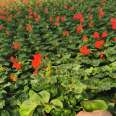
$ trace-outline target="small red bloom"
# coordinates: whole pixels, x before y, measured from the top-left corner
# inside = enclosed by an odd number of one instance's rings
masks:
[[[12,63],[12,67],[16,69],[16,70],[20,70],[22,66],[20,62],[19,64],[19,62],[15,57],[11,56],[10,59],[10,60]]]
[[[21,64],[17,62],[13,63],[13,66],[12,67],[17,69],[15,70],[20,70],[21,68]]]
[[[32,62],[32,66],[34,69],[34,70],[33,74],[36,75],[37,75],[38,71],[38,69],[41,64],[42,57],[41,54],[38,53],[34,55],[33,58]]]
[[[113,40],[112,41],[116,42],[116,37],[115,37],[111,39]]]
[[[6,17],[1,15],[0,18],[1,20],[5,20],[6,18]]]
[[[59,22],[55,22],[54,24],[55,26],[59,26],[61,24]]]
[[[60,20],[60,16],[56,16],[56,22],[59,22]]]
[[[94,19],[93,18],[93,15],[89,15],[88,18],[90,20]]]
[[[26,30],[29,32],[32,32],[33,28],[32,30],[32,25],[31,24],[27,24],[26,26]]]
[[[83,35],[82,40],[86,42],[87,40],[88,42],[88,38],[87,35]]]
[[[96,41],[94,46],[96,46],[94,47],[98,49],[102,47],[104,47],[102,46],[106,43],[105,42],[104,40],[99,40],[97,41]]]
[[[114,30],[116,30],[116,18],[111,18],[111,23],[113,31]]]
[[[101,36],[102,38],[106,38],[108,35],[109,34],[105,31],[106,32],[103,32]]]
[[[37,68],[38,69],[41,63],[41,58],[42,58],[41,54],[37,54],[39,53],[36,54],[33,56],[32,65],[35,70]]]
[[[88,27],[94,27],[95,23],[91,20],[88,25],[90,26]]]
[[[65,22],[66,18],[65,14],[64,16],[61,17],[61,21],[64,22]]]
[[[84,19],[82,13],[78,13],[73,16],[73,20],[79,20],[81,24],[83,21],[84,23]]]
[[[68,9],[69,7],[69,6],[65,4],[64,7],[64,9]]]
[[[29,2],[29,0],[22,0],[22,1],[24,4],[28,4]]]
[[[3,25],[0,25],[0,32],[3,28]]]
[[[96,39],[100,38],[100,36],[98,32],[94,32],[93,34],[93,38]]]
[[[13,48],[16,50],[20,49],[20,47],[21,47],[19,42],[13,42],[12,47]]]
[[[72,11],[74,10],[74,7],[69,7],[69,10]]]
[[[7,12],[4,10],[0,9],[0,15],[5,15]]]
[[[44,9],[44,13],[47,14],[48,14],[48,8],[47,7]]]
[[[51,15],[49,19],[50,23],[54,22],[53,21],[53,17]]]
[[[98,10],[98,14],[100,19],[105,16],[105,14],[102,8],[99,8]]]
[[[100,59],[104,59],[105,58],[105,54],[104,53],[100,53],[99,56]]]
[[[83,27],[80,23],[80,25],[76,27],[76,32],[79,33],[83,32]]]
[[[91,51],[88,47],[88,46],[85,45],[80,48],[80,53],[84,55],[88,55],[92,52]]]
[[[64,38],[65,37],[69,36],[69,31],[64,31],[63,34]]]

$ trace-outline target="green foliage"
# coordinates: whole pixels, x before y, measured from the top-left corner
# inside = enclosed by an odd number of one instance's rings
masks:
[[[108,108],[108,107],[107,103],[103,100],[95,100],[91,101],[84,101],[82,102],[82,106],[84,109],[85,110],[91,112],[89,111],[100,110],[107,110]]]
[[[0,30],[0,116],[44,116],[48,115],[53,116],[74,116],[82,109],[92,111],[97,109],[110,110],[115,116],[116,102],[116,42],[111,39],[116,37],[115,30],[112,29],[111,26],[110,18],[116,16],[116,2],[112,0],[108,0],[107,3],[102,3],[102,0],[98,1],[99,0],[73,0],[71,1],[67,0],[63,0],[55,1],[52,0],[43,2],[40,6],[35,5],[33,0],[30,6],[19,5],[17,9],[10,10],[5,16],[6,17],[5,21],[0,18],[0,25],[3,25],[4,29]],[[104,38],[105,42],[104,46],[100,49],[96,49],[94,45],[96,40],[92,36],[94,32],[99,32],[101,40],[101,36],[104,31],[108,31],[108,36]],[[33,55],[36,53],[40,53],[42,56],[42,63],[40,67],[36,76],[32,74],[34,70],[31,64],[32,63]],[[82,33],[76,33],[75,29],[77,25],[80,25],[79,21],[74,21],[72,18],[74,14],[82,12],[84,19],[83,25],[84,29]],[[92,53],[86,56],[80,53],[80,47],[87,44]],[[11,56],[15,57],[22,65],[20,70],[16,70],[12,65]],[[65,15],[66,17],[65,22],[60,22],[59,26],[54,25],[57,16],[60,16],[60,18]],[[99,19],[98,12],[99,7],[103,8],[105,15],[102,19]],[[89,15],[93,15],[93,22],[95,23],[94,27],[89,27]],[[13,48],[13,43],[17,42],[20,43],[19,49]],[[83,35],[87,35],[89,41],[83,41],[82,39]],[[99,57],[100,53],[104,53],[104,58]],[[69,32],[68,36],[63,35],[65,31]],[[52,24],[49,20],[52,15],[53,20]],[[46,8],[48,8],[48,12],[44,13]],[[7,21],[10,16],[11,16],[11,21]],[[65,5],[67,5],[69,9],[64,8]],[[28,23],[30,27],[26,28]],[[36,19],[38,15],[40,19]],[[80,104],[84,102],[84,106]],[[32,15],[31,12],[36,14]],[[31,15],[30,17],[29,12]]]

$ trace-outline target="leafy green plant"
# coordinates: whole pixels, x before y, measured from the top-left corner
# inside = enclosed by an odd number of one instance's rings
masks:
[[[6,11],[2,9],[0,11],[0,116],[44,116],[48,115],[53,116],[75,116],[78,111],[84,110],[82,109],[92,111],[97,109],[110,110],[115,116],[116,102],[116,52],[115,20],[116,2],[112,0],[105,1],[101,0],[101,1],[96,0],[92,1],[88,0],[70,0],[61,0],[57,1],[50,0],[44,1],[41,5],[35,4],[34,1],[29,5],[19,4],[13,9]],[[86,105],[91,105],[90,109],[86,108]],[[83,106],[81,103],[84,103],[84,108]]]

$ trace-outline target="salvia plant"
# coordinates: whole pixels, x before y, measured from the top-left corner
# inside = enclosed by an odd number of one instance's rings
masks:
[[[4,8],[0,8],[0,116],[75,116],[78,112],[84,110],[86,111],[103,110],[111,111],[114,116],[116,115],[116,6],[116,0],[46,0],[41,2],[37,0],[25,0],[16,2],[10,7]]]

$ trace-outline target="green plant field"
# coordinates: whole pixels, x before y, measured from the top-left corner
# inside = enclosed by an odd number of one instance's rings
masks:
[[[109,111],[115,116],[116,116],[116,6],[116,0],[48,0],[41,3],[31,0],[30,4],[15,3],[13,8],[9,10],[0,9],[0,14],[0,116],[75,116],[78,112],[83,110],[87,111],[104,110]]]

